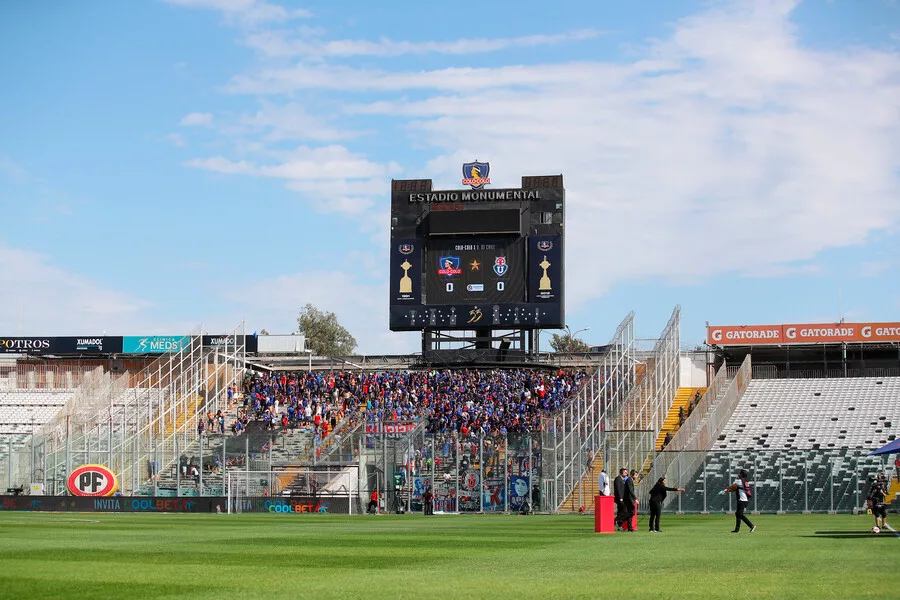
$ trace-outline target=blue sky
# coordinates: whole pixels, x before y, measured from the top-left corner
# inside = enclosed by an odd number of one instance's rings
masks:
[[[470,10],[449,3],[271,2],[256,0],[176,0],[121,2],[87,0],[79,3],[0,3],[0,271],[0,335],[177,334],[198,326],[215,333],[239,325],[281,333],[295,330],[297,310],[308,301],[336,313],[367,353],[416,351],[418,336],[387,331],[388,183],[393,178],[433,178],[438,188],[457,188],[461,162],[489,159],[494,186],[515,186],[522,174],[564,173],[567,187],[567,321],[591,343],[605,343],[628,310],[635,310],[639,337],[657,336],[675,304],[683,306],[682,340],[701,342],[705,323],[734,324],[900,319],[900,3],[890,0],[785,0],[674,2],[491,2]]]

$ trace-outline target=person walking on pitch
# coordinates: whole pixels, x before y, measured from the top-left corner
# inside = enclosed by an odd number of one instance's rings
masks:
[[[752,490],[749,483],[747,471],[742,469],[739,473],[739,479],[723,490],[726,493],[734,492],[736,494],[737,506],[735,513],[735,528],[731,533],[739,533],[742,521],[748,526],[751,533],[757,528],[744,514],[747,506],[752,495]]]

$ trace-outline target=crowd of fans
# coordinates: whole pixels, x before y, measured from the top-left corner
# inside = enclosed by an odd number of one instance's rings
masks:
[[[318,437],[325,438],[342,423],[354,426],[362,421],[369,423],[411,422],[427,419],[426,430],[431,433],[457,432],[464,436],[494,435],[535,433],[541,429],[541,417],[567,405],[588,374],[583,371],[559,371],[554,373],[531,369],[465,370],[366,373],[358,372],[284,372],[258,373],[244,381],[237,417],[230,426],[232,433],[239,434],[255,421],[266,430],[300,428],[312,428]],[[225,433],[227,421],[221,412],[198,424],[198,431]]]

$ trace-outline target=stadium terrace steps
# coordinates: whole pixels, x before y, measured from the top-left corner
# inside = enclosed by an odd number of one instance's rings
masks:
[[[753,380],[711,450],[760,449],[774,450],[864,448],[873,450],[895,439],[900,427],[900,377],[870,378]]]
[[[593,470],[589,469],[585,471],[578,485],[576,485],[572,492],[559,508],[559,513],[573,513],[580,512],[580,508],[584,507],[586,513],[593,513],[594,503],[593,499],[599,493],[598,486],[598,479],[600,472],[604,467],[603,456],[597,456],[592,463]],[[610,477],[610,485],[612,485],[612,477]]]
[[[684,387],[678,389],[675,398],[657,438],[655,445],[656,451],[659,452],[664,450],[666,434],[674,435],[680,427],[679,416],[679,409],[683,409],[685,420],[689,414],[689,405],[698,392],[702,395],[706,391],[706,387]]]
[[[66,404],[73,395],[71,390],[50,391],[46,390],[10,390],[0,392],[0,432],[19,433],[21,431],[10,431],[9,428],[18,429],[14,426],[27,426],[27,432],[31,432],[32,426],[36,429],[50,421]]]
[[[899,483],[895,475],[891,480],[891,482],[886,499],[886,504],[891,504],[900,497],[900,481]]]
[[[196,416],[200,411],[204,402],[203,396],[195,395],[187,400],[184,404],[176,401],[177,411],[173,420],[169,421],[166,427],[164,435],[167,438],[173,435],[178,431],[182,431],[185,426],[189,426],[195,420]]]

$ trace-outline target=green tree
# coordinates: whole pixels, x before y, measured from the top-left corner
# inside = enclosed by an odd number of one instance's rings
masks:
[[[575,352],[573,353],[586,352],[589,350],[589,345],[582,340],[576,337],[570,337],[569,333],[561,334],[557,334],[553,333],[549,342],[554,351],[562,353]]]
[[[305,336],[307,348],[312,350],[316,356],[334,356],[349,355],[353,353],[357,346],[357,341],[338,321],[336,315],[332,312],[323,312],[309,302],[303,308],[298,319],[299,332]]]

